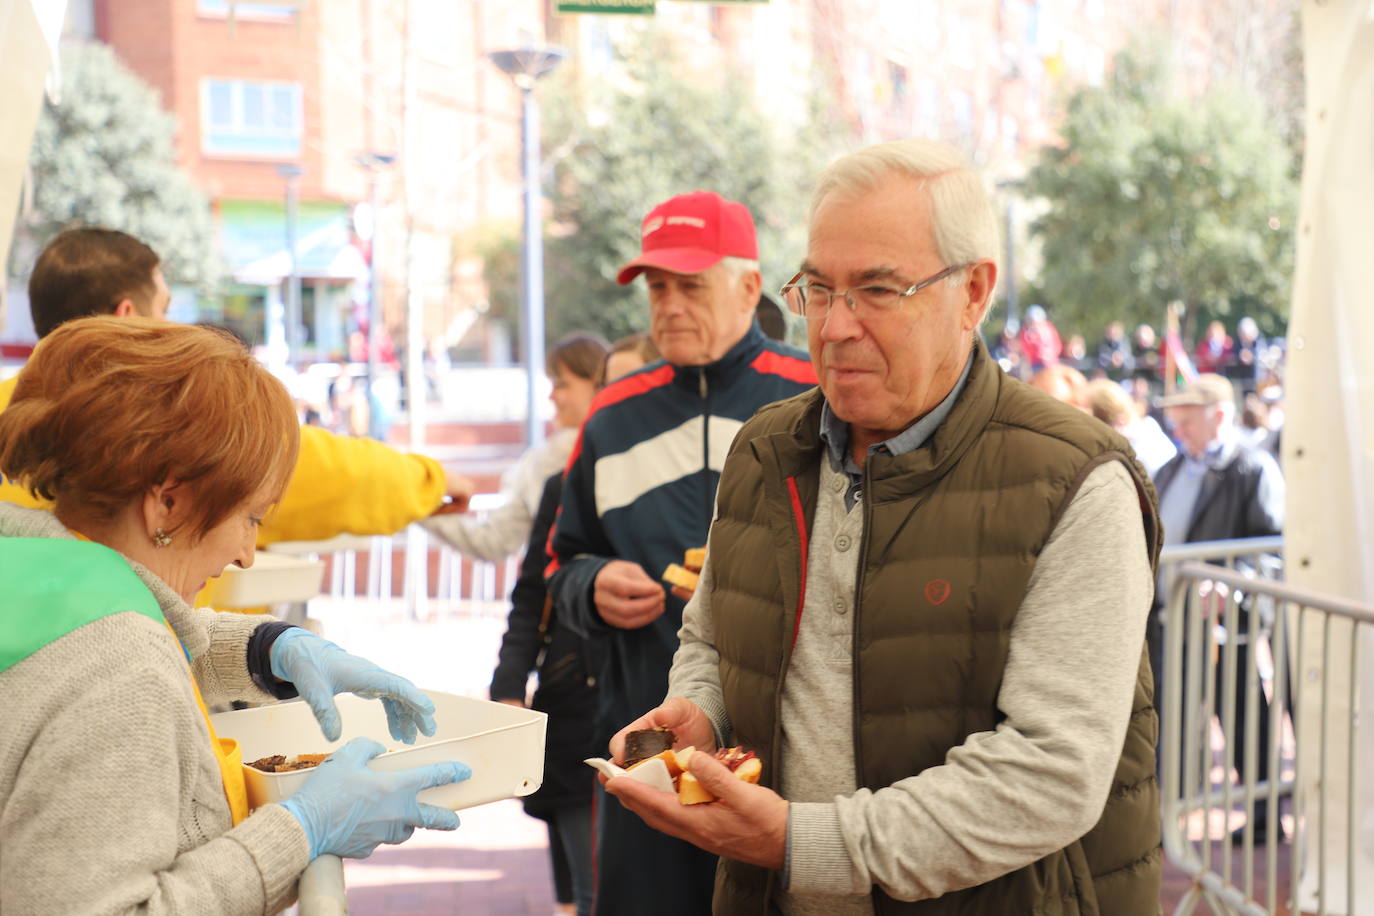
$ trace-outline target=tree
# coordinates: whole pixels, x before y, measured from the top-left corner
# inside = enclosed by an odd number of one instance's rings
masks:
[[[1037,289],[1059,323],[1092,335],[1113,319],[1160,325],[1166,304],[1177,299],[1187,306],[1186,331],[1216,318],[1231,324],[1248,313],[1270,333],[1284,328],[1293,266],[1297,193],[1287,149],[1255,95],[1221,86],[1191,99],[1170,91],[1166,58],[1138,46],[1121,53],[1105,86],[1077,91],[1068,101],[1062,146],[1046,147],[1029,173],[1024,188],[1048,207],[1029,229],[1042,248],[1043,265]]]
[[[117,61],[112,51],[101,44],[63,47],[61,104],[45,103],[35,133],[30,156],[33,208],[21,219],[10,264],[10,276],[25,277],[37,251],[61,230],[79,225],[103,226],[129,232],[148,244],[161,256],[169,282],[209,287],[220,274],[207,199],[175,164],[173,119],[161,109],[155,91]]]
[[[583,87],[580,98],[570,86],[546,96],[543,150],[553,164],[548,195],[553,209],[545,265],[547,324],[550,339],[572,331],[596,331],[611,339],[648,327],[647,302],[642,288],[615,283],[617,269],[640,252],[640,221],[650,208],[674,194],[705,188],[747,204],[756,220],[765,290],[771,293],[791,276],[804,251],[810,182],[834,146],[835,131],[814,111],[805,130],[781,130],[761,111],[742,80],[723,73],[719,87],[686,78],[672,42],[651,31],[623,48],[613,79]],[[518,277],[495,270],[498,264],[488,261],[488,285],[518,284]]]

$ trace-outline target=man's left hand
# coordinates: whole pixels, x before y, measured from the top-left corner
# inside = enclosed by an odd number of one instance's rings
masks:
[[[688,769],[716,798],[715,802],[693,805],[681,805],[675,793],[666,793],[623,776],[605,781],[606,792],[616,796],[624,806],[641,817],[650,827],[723,857],[776,870],[782,869],[785,862],[789,803],[770,789],[744,782],[708,753],[693,754]]]

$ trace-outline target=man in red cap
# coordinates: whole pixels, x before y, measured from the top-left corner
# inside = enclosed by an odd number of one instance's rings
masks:
[[[559,519],[551,539],[550,591],[562,622],[591,637],[600,660],[598,739],[607,743],[615,730],[663,701],[682,617],[683,595],[668,593],[659,581],[669,564],[682,563],[685,550],[705,546],[720,472],[735,432],[763,405],[799,394],[815,385],[815,374],[805,353],[767,338],[753,318],[762,285],[754,224],[747,207],[709,191],[678,195],[654,208],[642,222],[642,252],[617,275],[623,285],[644,274],[649,295],[651,336],[664,359],[611,384],[598,395],[573,454],[565,482]],[[638,817],[602,795],[598,823],[596,913],[621,914],[653,910],[661,916],[710,912],[716,857],[647,827]]]

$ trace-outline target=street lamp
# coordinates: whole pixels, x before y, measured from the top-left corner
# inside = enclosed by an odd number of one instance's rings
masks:
[[[504,73],[510,77],[521,94],[522,116],[522,163],[524,219],[521,276],[524,323],[524,353],[527,377],[527,414],[526,435],[528,445],[534,446],[543,440],[543,427],[539,420],[539,400],[536,393],[539,374],[543,370],[544,322],[542,231],[540,225],[540,150],[538,107],[532,91],[537,80],[551,73],[567,55],[561,48],[524,48],[490,52],[486,55]]]
[[[289,257],[289,274],[287,280],[287,293],[285,322],[286,328],[285,341],[287,349],[287,361],[290,365],[301,356],[300,330],[302,325],[301,292],[301,279],[299,270],[297,236],[298,202],[298,181],[304,170],[297,164],[285,163],[277,166],[277,171],[285,180],[286,245]]]
[[[378,378],[377,355],[379,340],[378,330],[381,320],[381,224],[379,189],[379,172],[394,163],[397,157],[393,154],[367,152],[355,156],[355,162],[368,172],[371,230],[369,271],[368,327],[366,337],[366,387],[368,407],[368,432],[370,437],[380,440],[383,436],[378,407],[379,402],[373,389]]]

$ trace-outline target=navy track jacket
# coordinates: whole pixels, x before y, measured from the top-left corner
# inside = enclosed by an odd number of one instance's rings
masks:
[[[549,590],[559,609],[560,620],[594,640],[601,663],[597,736],[601,748],[617,730],[662,702],[685,603],[668,593],[665,614],[643,628],[628,630],[611,627],[601,619],[593,601],[594,578],[607,562],[619,558],[640,564],[651,578],[659,578],[670,563],[682,563],[685,550],[706,545],[721,468],[736,432],[760,407],[815,387],[816,377],[805,353],[767,338],[756,324],[719,360],[703,367],[680,367],[657,361],[611,384],[598,394],[572,453],[565,481],[559,517],[550,540]]]

